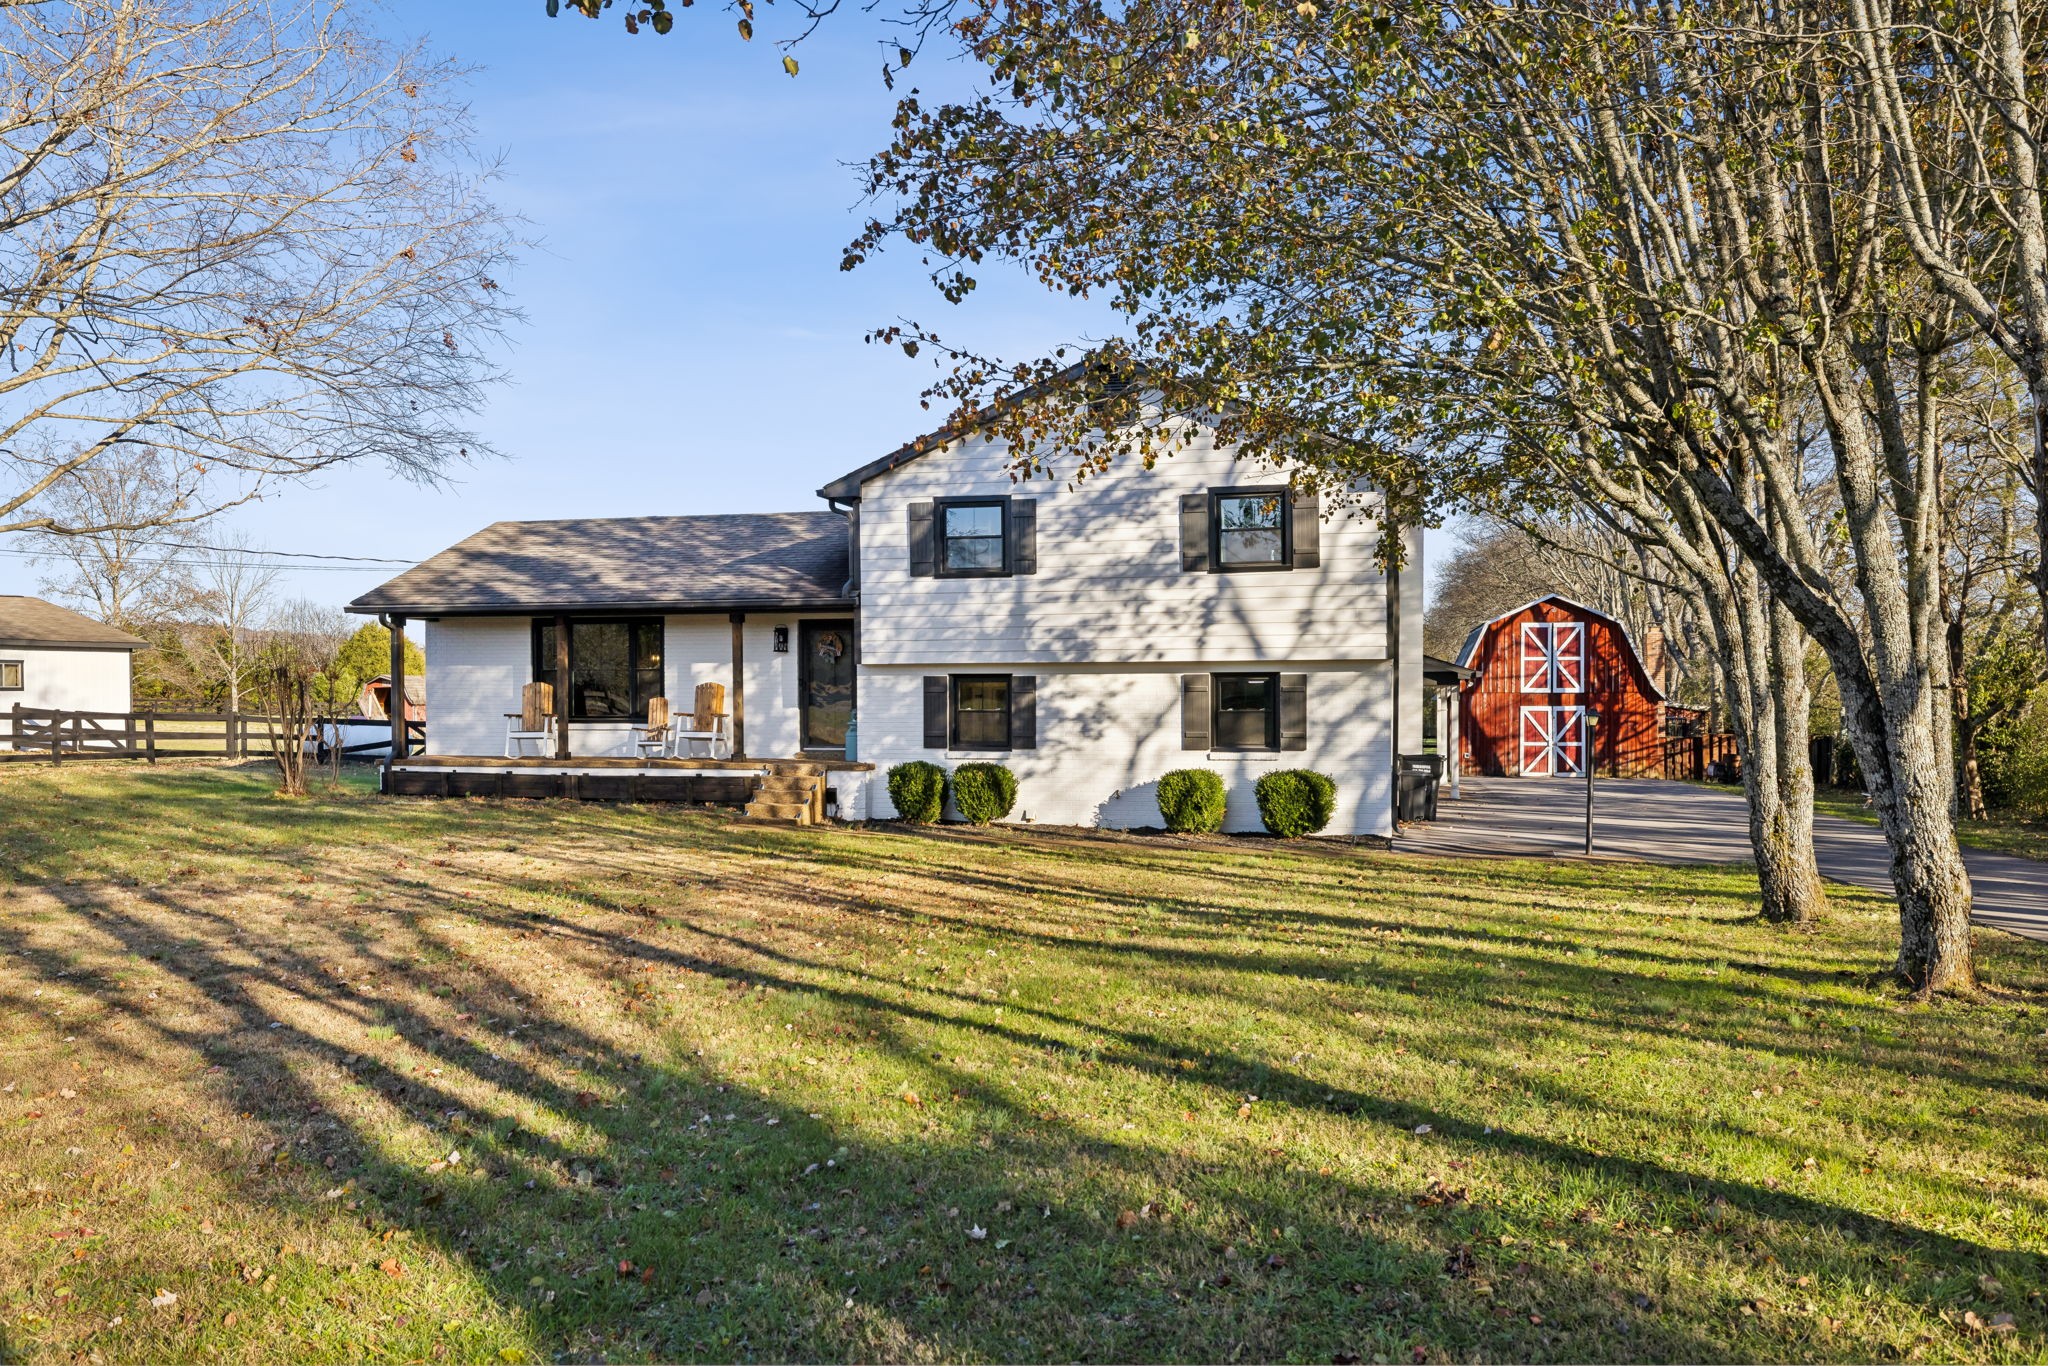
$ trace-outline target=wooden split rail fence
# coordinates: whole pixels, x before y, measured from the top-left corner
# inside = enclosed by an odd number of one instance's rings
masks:
[[[214,757],[235,759],[269,754],[280,721],[265,714],[240,711],[184,711],[98,712],[31,708],[16,704],[6,716],[5,749],[0,751],[0,762],[141,759],[152,764],[160,758]],[[387,721],[347,727],[357,731],[373,724],[381,731],[371,741],[348,743],[343,729],[329,722],[316,725],[306,738],[324,760],[337,739],[343,757],[390,750]],[[408,750],[424,747],[424,722],[407,722]]]

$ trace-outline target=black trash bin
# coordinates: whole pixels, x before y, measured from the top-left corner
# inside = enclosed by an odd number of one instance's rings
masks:
[[[1436,820],[1438,794],[1445,766],[1444,757],[1432,754],[1402,755],[1399,771],[1398,814],[1403,823]]]

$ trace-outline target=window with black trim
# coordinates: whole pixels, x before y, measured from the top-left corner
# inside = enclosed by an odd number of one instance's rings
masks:
[[[663,694],[664,622],[659,618],[569,619],[570,675],[569,715],[571,720],[637,720],[645,718],[648,700]],[[556,685],[555,625],[552,620],[538,619],[533,622],[533,680]]]
[[[951,748],[967,750],[975,749],[1004,750],[1011,748],[1011,676],[954,675],[951,679]]]
[[[1212,747],[1218,750],[1254,751],[1279,749],[1279,675],[1271,673],[1213,675],[1213,714]]]
[[[0,660],[0,691],[20,691],[24,689],[24,662],[20,660]]]
[[[1007,534],[1008,499],[938,500],[935,505],[938,574],[945,576],[1003,575],[1008,573]]]
[[[1265,488],[1211,490],[1212,559],[1220,570],[1269,570],[1290,568],[1290,491],[1284,486]]]

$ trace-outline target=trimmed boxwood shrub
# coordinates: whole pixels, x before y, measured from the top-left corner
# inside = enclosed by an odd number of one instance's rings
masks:
[[[1296,838],[1320,832],[1327,826],[1334,812],[1336,785],[1328,776],[1306,769],[1276,770],[1259,778],[1255,786],[1257,802],[1262,820],[1268,831],[1283,838]]]
[[[913,823],[933,823],[940,819],[943,809],[946,786],[946,773],[938,765],[925,761],[912,761],[890,768],[887,778],[888,792],[901,820]]]
[[[1018,790],[1018,780],[1012,771],[1003,765],[991,762],[974,762],[961,765],[951,775],[953,801],[963,818],[976,825],[986,825],[1005,818],[1014,807]]]
[[[1182,769],[1169,772],[1158,781],[1157,801],[1166,829],[1176,833],[1214,833],[1221,830],[1226,810],[1226,791],[1221,776],[1209,769]]]

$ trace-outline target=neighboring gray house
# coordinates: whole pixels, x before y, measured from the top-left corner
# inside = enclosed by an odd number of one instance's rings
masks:
[[[568,754],[627,758],[650,696],[686,706],[696,683],[718,680],[734,692],[738,769],[749,760],[852,757],[882,770],[908,760],[1006,762],[1021,779],[1015,820],[1120,827],[1157,825],[1156,779],[1174,767],[1212,767],[1227,780],[1230,829],[1258,829],[1251,783],[1277,766],[1315,767],[1338,780],[1341,804],[1329,834],[1389,833],[1394,753],[1421,749],[1421,574],[1384,576],[1374,563],[1380,525],[1354,510],[1323,517],[1318,503],[1197,434],[1189,446],[1149,471],[1122,464],[1081,484],[1012,481],[1007,447],[980,437],[915,442],[821,488],[829,512],[497,523],[353,602],[350,611],[426,619],[424,646],[436,684],[426,754],[498,756],[523,683],[553,677],[557,623],[567,625],[571,656]],[[834,783],[843,817],[892,816],[884,784],[859,771],[838,771]],[[1408,532],[1407,564],[1419,564],[1420,534]]]

